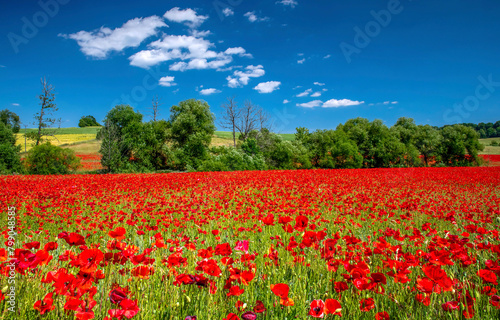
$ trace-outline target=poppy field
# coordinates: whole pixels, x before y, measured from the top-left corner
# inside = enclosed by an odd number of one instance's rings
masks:
[[[500,297],[498,279],[500,275],[500,167],[434,168],[276,171],[106,175],[30,176],[0,176],[1,229],[3,241],[0,247],[0,306],[2,319],[219,319],[223,320],[252,319],[500,319]]]

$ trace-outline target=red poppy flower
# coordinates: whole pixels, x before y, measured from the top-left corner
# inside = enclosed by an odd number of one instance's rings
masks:
[[[98,249],[88,249],[84,251],[78,256],[78,267],[79,265],[81,271],[88,273],[94,272],[97,268],[104,257],[104,254]]]
[[[309,315],[316,318],[323,318],[324,316],[324,302],[321,300],[313,300],[310,304],[310,308]]]
[[[491,296],[490,301],[489,299],[490,304],[496,308],[496,309],[500,309],[500,296],[496,295],[492,295],[494,296]]]
[[[240,320],[240,319],[237,315],[233,313],[229,313],[227,317],[222,320]]]
[[[41,315],[42,315],[50,311],[55,309],[55,307],[53,304],[53,292],[49,293],[41,300],[36,301],[34,305],[34,309],[39,311]]]
[[[254,309],[253,309],[255,313],[262,313],[266,311],[267,310],[262,301],[258,300],[257,299]]]
[[[367,312],[371,310],[375,307],[374,299],[372,298],[368,298],[366,299],[362,299],[360,302],[360,310],[364,312]]]
[[[249,311],[244,313],[243,313],[241,317],[244,320],[256,320],[257,318],[257,317],[256,313]]]
[[[227,296],[239,296],[244,293],[244,289],[242,289],[237,286],[232,286],[227,294]]]
[[[388,313],[384,311],[382,312],[380,312],[376,313],[375,318],[377,320],[390,320],[390,317]]]
[[[279,283],[278,284],[272,285],[271,286],[271,290],[274,294],[283,299],[287,298],[289,293],[289,287],[287,284]]]
[[[338,300],[332,299],[326,299],[325,304],[324,310],[325,314],[330,314],[335,315],[342,316],[341,312],[342,308],[341,305]]]
[[[335,292],[340,293],[347,290],[348,288],[348,286],[346,282],[335,282],[334,288]]]
[[[489,270],[484,269],[477,271],[477,274],[484,282],[491,283],[495,285],[498,285],[497,278],[496,274]]]
[[[459,306],[459,302],[455,301],[450,301],[443,304],[442,305],[442,309],[445,311],[452,311],[458,309],[460,305]]]
[[[116,230],[109,231],[108,234],[111,238],[118,240],[122,240],[125,239],[126,229],[122,227],[118,227],[114,229]]]
[[[68,234],[67,232],[63,232],[59,234],[58,237],[63,239],[71,246],[76,246],[85,245],[85,238],[81,235],[76,233],[72,233]]]
[[[121,301],[128,298],[127,293],[123,290],[120,288],[115,288],[117,289],[113,289],[109,294],[109,296],[111,303],[116,304],[120,304]]]
[[[307,228],[309,220],[306,216],[300,215],[301,216],[297,216],[295,220],[296,222],[294,229],[300,232],[304,231]]]

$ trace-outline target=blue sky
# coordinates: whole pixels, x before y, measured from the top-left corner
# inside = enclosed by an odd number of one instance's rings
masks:
[[[348,1],[326,0],[280,0],[152,1],[35,0],[3,3],[0,15],[0,107],[16,112],[24,123],[30,123],[39,108],[40,78],[46,76],[56,89],[57,116],[61,118],[63,127],[76,126],[81,116],[91,114],[101,121],[114,105],[124,103],[144,114],[147,121],[152,98],[158,94],[162,103],[159,116],[168,119],[170,107],[185,99],[194,98],[207,101],[215,115],[220,117],[220,105],[233,95],[241,105],[248,99],[264,108],[274,121],[275,130],[293,133],[296,127],[303,126],[313,130],[333,128],[351,118],[361,116],[371,120],[380,119],[390,126],[401,116],[412,117],[420,124],[442,125],[460,122],[492,122],[500,120],[500,2],[491,0],[464,1],[390,0],[364,0]]]

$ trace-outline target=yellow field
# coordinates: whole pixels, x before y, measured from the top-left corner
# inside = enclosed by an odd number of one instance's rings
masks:
[[[62,134],[60,135],[56,135],[53,137],[45,137],[54,145],[64,145],[71,144],[84,141],[93,140],[96,138],[96,134]],[[25,152],[25,139],[23,134],[16,134],[17,143],[16,144],[22,146],[22,152]],[[27,140],[26,143],[26,151],[29,151],[33,145],[33,141]]]

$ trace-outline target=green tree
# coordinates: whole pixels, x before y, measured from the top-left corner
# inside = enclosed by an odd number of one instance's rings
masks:
[[[129,161],[133,156],[133,146],[140,144],[140,139],[142,124],[142,115],[134,111],[133,108],[127,105],[118,105],[109,111],[105,119],[103,128],[101,130],[99,135],[102,140],[100,152],[102,156],[101,163],[108,171],[113,172],[128,170],[133,171],[133,168],[130,168]],[[135,134],[131,133],[135,128],[136,137],[131,137]],[[127,133],[127,139],[124,138]]]
[[[97,126],[101,126],[97,121],[92,115],[87,115],[89,116],[82,116],[79,122],[78,126],[82,128],[84,127]]]
[[[21,147],[16,145],[16,139],[14,135],[12,130],[2,122],[0,121],[0,174],[6,174],[14,172],[21,172],[22,168],[19,154]]]
[[[45,136],[55,136],[56,131],[49,129],[57,122],[61,120],[59,119],[52,118],[54,112],[58,110],[56,104],[54,103],[55,99],[54,87],[50,84],[46,78],[41,78],[42,89],[42,93],[39,97],[41,110],[35,114],[35,121],[33,124],[37,127],[37,131],[31,132],[25,134],[28,139],[35,141],[35,145],[39,145],[43,141]]]
[[[6,125],[7,127],[13,131],[13,133],[19,133],[20,129],[20,119],[18,115],[13,112],[12,112],[7,109],[3,109],[5,110],[0,111],[0,121]]]
[[[423,126],[417,126],[417,131],[415,135],[415,145],[419,153],[423,156],[423,160],[426,166],[430,165],[429,164],[429,160],[433,157],[438,156],[440,151],[440,145],[442,141],[442,137],[438,131],[429,125]]]
[[[441,146],[441,157],[445,164],[455,166],[460,165],[464,165],[472,163],[479,164],[478,152],[484,149],[483,145],[479,143],[479,134],[471,128],[461,125],[454,125],[443,128],[441,132],[443,139]]]
[[[51,143],[46,141],[46,143],[33,147],[28,153],[25,163],[26,169],[31,174],[40,174],[44,175],[53,174],[67,174],[78,169],[80,166],[80,159],[76,157],[74,151],[49,144]]]
[[[195,168],[199,165],[201,160],[205,159],[208,155],[208,148],[211,142],[212,137],[216,129],[214,124],[215,116],[211,113],[209,105],[206,102],[193,99],[180,102],[178,106],[172,106],[170,110],[171,115],[168,124],[169,131],[168,136],[172,143],[174,148],[178,150],[178,158],[184,166],[188,165]]]

